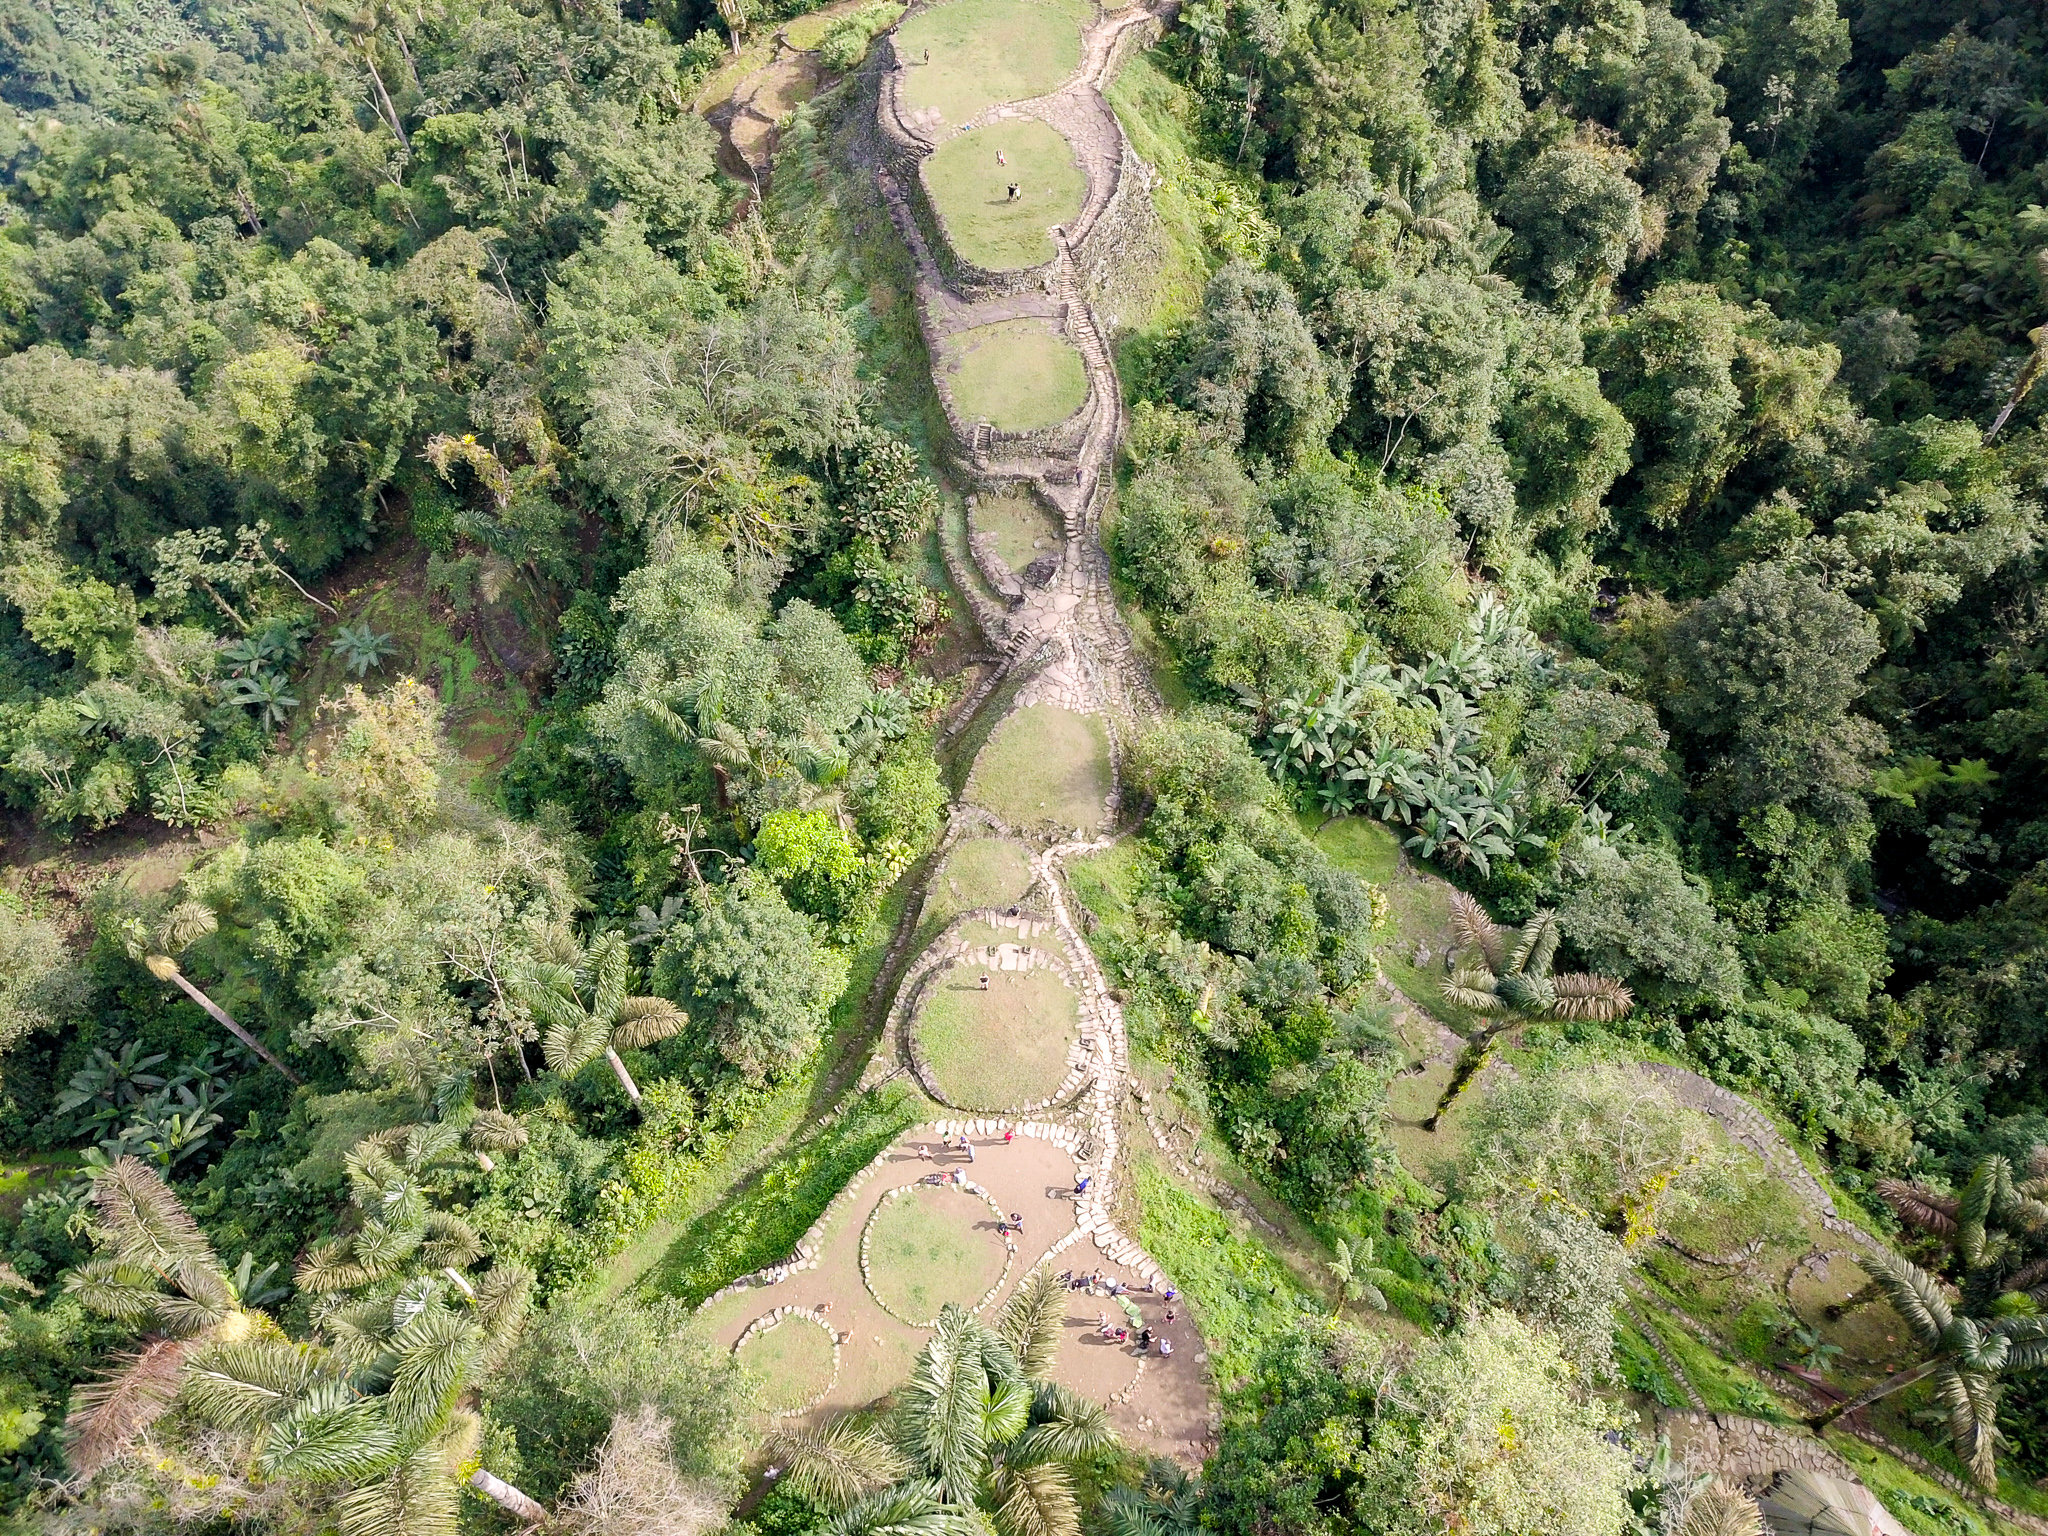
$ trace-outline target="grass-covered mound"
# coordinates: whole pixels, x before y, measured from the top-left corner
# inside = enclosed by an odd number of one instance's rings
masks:
[[[977,759],[968,787],[968,797],[1019,829],[1048,824],[1091,832],[1102,829],[1111,782],[1109,744],[1102,722],[1096,717],[1079,715],[1058,706],[1041,704],[1020,711],[999,725]]]
[[[1049,93],[1071,74],[1079,62],[1081,7],[1035,3],[1030,0],[954,0],[910,18],[897,31],[898,55],[908,66],[901,97],[911,112],[936,112],[942,123],[959,124],[993,104],[1028,99]]]
[[[921,1325],[936,1317],[948,1302],[973,1309],[1003,1276],[1008,1252],[995,1228],[996,1220],[984,1198],[961,1189],[918,1185],[899,1197],[883,1201],[870,1219],[865,1246],[868,1289],[882,1307],[901,1320]]]
[[[1067,1059],[1078,1035],[1079,999],[1061,977],[1051,970],[999,971],[970,958],[937,980],[929,990],[915,1028],[917,1041],[938,1089],[956,1106],[978,1110],[1017,1110],[1050,1096],[1065,1077]],[[989,990],[979,988],[980,975],[989,975]]]
[[[1009,119],[947,139],[925,162],[922,171],[929,194],[944,223],[947,238],[957,256],[981,268],[997,271],[1036,266],[1052,259],[1057,251],[1050,227],[1068,223],[1080,213],[1087,191],[1087,177],[1069,141],[1053,127],[1034,118]],[[1009,186],[1018,186],[1018,196],[1010,197]]]
[[[1056,425],[1078,411],[1087,398],[1087,377],[1080,353],[1044,320],[1018,318],[972,329],[953,337],[950,381],[956,406],[967,421],[985,420],[1001,431],[1031,431]]]
[[[835,1372],[835,1346],[828,1327],[800,1316],[792,1316],[750,1335],[737,1349],[736,1358],[753,1379],[757,1404],[767,1412],[778,1413],[804,1407],[830,1388]]]
[[[1023,491],[981,496],[969,514],[971,531],[987,536],[1004,562],[1019,572],[1041,555],[1058,553],[1062,539],[1061,528],[1052,514],[1036,497]]]
[[[948,854],[928,884],[919,928],[929,938],[963,912],[986,908],[1004,908],[1020,902],[1032,883],[1029,851],[1021,844],[998,838],[974,838],[961,841]]]

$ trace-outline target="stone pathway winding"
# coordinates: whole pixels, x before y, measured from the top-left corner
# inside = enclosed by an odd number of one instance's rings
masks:
[[[1084,29],[1080,65],[1056,90],[1033,100],[995,105],[968,124],[943,129],[898,109],[903,68],[888,37],[876,66],[876,182],[914,261],[916,307],[954,435],[949,458],[958,483],[977,495],[1021,492],[1042,499],[1062,528],[1059,554],[1012,573],[985,539],[943,540],[953,576],[997,660],[956,716],[949,739],[999,722],[1041,703],[1102,719],[1110,749],[1105,827],[1116,828],[1120,806],[1117,767],[1134,725],[1160,702],[1115,604],[1100,529],[1123,422],[1120,383],[1088,293],[1131,230],[1149,218],[1149,173],[1130,150],[1101,89],[1130,50],[1154,38],[1172,0],[1152,4],[1099,13]],[[884,1309],[867,1285],[862,1234],[878,1205],[924,1177],[958,1174],[1002,1211],[1022,1214],[1024,1232],[1005,1234],[1013,1262],[979,1309],[990,1316],[1027,1273],[1043,1265],[1121,1281],[1149,1327],[1175,1344],[1170,1359],[1101,1337],[1098,1322],[1120,1320],[1123,1303],[1093,1289],[1069,1291],[1068,1340],[1055,1374],[1101,1402],[1127,1444],[1195,1466],[1211,1451],[1218,1426],[1205,1346],[1161,1266],[1116,1224],[1123,1178],[1121,1110],[1132,1088],[1123,1015],[1077,923],[1064,881],[1068,863],[1111,846],[1111,838],[1007,826],[983,805],[956,804],[931,872],[962,839],[995,835],[1030,847],[1031,887],[1016,905],[958,913],[906,964],[899,950],[919,929],[924,892],[914,895],[884,975],[895,978],[881,1043],[863,1079],[871,1087],[908,1072],[940,1104],[942,1090],[917,1053],[916,1020],[928,988],[970,956],[991,970],[1050,967],[1078,997],[1080,1035],[1053,1094],[1024,1106],[961,1106],[889,1148],[835,1200],[790,1257],[707,1300],[701,1314],[717,1340],[734,1347],[771,1315],[821,1318],[839,1337],[842,1362],[816,1413],[864,1404],[902,1382],[924,1334]],[[981,274],[934,247],[944,229],[922,197],[919,166],[941,135],[1014,116],[1040,118],[1068,136],[1089,179],[1081,214],[1057,234],[1054,260],[1019,274]],[[1054,325],[1083,358],[1088,398],[1069,421],[1038,432],[1005,432],[959,417],[943,372],[954,335],[1020,317]],[[938,1148],[940,1136],[966,1137],[975,1153]]]

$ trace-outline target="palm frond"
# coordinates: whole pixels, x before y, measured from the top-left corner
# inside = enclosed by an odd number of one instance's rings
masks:
[[[1937,1279],[1919,1266],[1891,1255],[1871,1251],[1859,1257],[1858,1263],[1867,1270],[1922,1347],[1930,1350],[1940,1347],[1943,1337],[1954,1321],[1953,1310]]]
[[[1458,970],[1439,984],[1444,998],[1460,1007],[1489,1016],[1499,1013],[1505,1009],[1505,1001],[1494,989],[1496,978],[1494,973],[1473,968]]]
[[[590,1015],[579,1012],[572,1017],[548,1026],[541,1041],[544,1057],[550,1069],[567,1076],[572,1075],[603,1053],[608,1043],[608,1030]]]
[[[783,1482],[803,1497],[828,1509],[844,1509],[900,1480],[909,1469],[903,1455],[876,1427],[844,1414],[820,1428],[793,1426],[779,1429],[770,1435],[766,1449],[771,1459],[786,1468]]]
[[[1540,977],[1548,973],[1562,932],[1555,911],[1544,909],[1537,912],[1522,926],[1508,955],[1508,970]]]
[[[87,1309],[134,1327],[155,1324],[159,1304],[166,1298],[153,1282],[156,1277],[149,1270],[108,1257],[95,1257],[67,1272],[62,1282],[65,1292],[76,1296]]]
[[[622,1050],[641,1050],[674,1035],[688,1024],[688,1015],[668,999],[652,996],[625,997],[614,1012],[615,1022],[611,1038],[614,1048]]]
[[[530,1133],[515,1116],[499,1110],[486,1110],[478,1113],[468,1126],[466,1134],[471,1147],[488,1152],[510,1153],[524,1147],[530,1142]]]
[[[1948,1428],[1951,1446],[1983,1487],[1996,1486],[1996,1451],[2002,1438],[1996,1424],[1997,1391],[1994,1379],[1988,1374],[1945,1366],[1934,1374],[1935,1392],[1948,1410]]]
[[[1067,1289],[1065,1283],[1046,1266],[1041,1266],[1025,1278],[1004,1308],[995,1327],[1014,1352],[1026,1378],[1043,1381],[1051,1375],[1064,1334]]]
[[[1450,900],[1453,933],[1460,948],[1477,952],[1484,957],[1488,970],[1497,974],[1506,966],[1506,940],[1508,931],[1493,921],[1476,899],[1462,891],[1453,891]]]
[[[972,1506],[949,1505],[942,1500],[939,1483],[921,1479],[885,1489],[848,1508],[820,1529],[820,1536],[985,1536],[982,1521]]]
[[[1012,1448],[1008,1459],[1016,1461],[1057,1459],[1071,1461],[1089,1456],[1113,1443],[1114,1435],[1109,1425],[1105,1406],[1056,1383],[1042,1383],[1038,1389],[1032,1412],[1033,1422]]]
[[[1885,1177],[1877,1182],[1876,1192],[1905,1225],[1939,1236],[1952,1237],[1957,1230],[1957,1202],[1951,1198],[1939,1196],[1917,1184]]]
[[[425,1260],[436,1267],[447,1266],[465,1268],[480,1261],[488,1250],[482,1238],[466,1220],[450,1212],[432,1211],[424,1215],[419,1250]]]
[[[436,1448],[427,1446],[407,1457],[381,1478],[351,1492],[337,1504],[340,1536],[456,1536],[459,1523],[459,1498],[457,1488]]]
[[[987,1390],[981,1415],[983,1439],[990,1445],[1006,1445],[1023,1433],[1029,1423],[1035,1394],[1031,1385],[1019,1376],[998,1381]]]
[[[592,992],[591,1015],[607,1023],[614,1021],[627,997],[630,955],[626,940],[618,932],[608,932],[599,936],[591,945],[587,960]]]
[[[173,955],[180,953],[201,937],[216,930],[218,925],[217,916],[211,909],[196,901],[188,899],[178,903],[164,918],[158,936],[162,949]]]
[[[1080,1522],[1072,1475],[1068,1468],[1055,1460],[1022,1465],[1006,1463],[998,1468],[990,1480],[996,1527],[1001,1536],[1079,1536]]]
[[[1555,998],[1550,1011],[1560,1019],[1611,1022],[1624,1016],[1634,1004],[1631,990],[1618,979],[1594,973],[1568,973],[1548,978]]]
[[[471,1321],[435,1307],[419,1314],[395,1334],[392,1341],[396,1362],[387,1398],[394,1423],[407,1431],[417,1431],[442,1418],[463,1386],[474,1363],[481,1340]]]
[[[535,1275],[529,1268],[515,1262],[499,1261],[475,1282],[475,1318],[482,1335],[476,1368],[487,1374],[498,1369],[520,1337],[531,1303]]]
[[[1112,1490],[1102,1501],[1100,1511],[1107,1536],[1167,1536],[1167,1526],[1135,1490],[1120,1487]]]
[[[1762,1513],[1756,1501],[1738,1490],[1713,1486],[1696,1493],[1685,1505],[1683,1514],[1672,1536],[1763,1536],[1764,1528]]]
[[[318,1378],[323,1363],[319,1352],[275,1338],[257,1338],[206,1346],[189,1360],[182,1398],[198,1417],[215,1427],[236,1431],[256,1428],[285,1414]]]
[[[982,1361],[982,1327],[970,1316],[951,1304],[942,1310],[938,1325],[921,1351],[899,1401],[904,1427],[903,1440],[917,1463],[940,1483],[952,1503],[971,1504],[986,1455],[984,1412],[988,1396],[988,1377]]]
[[[355,1260],[352,1242],[346,1239],[330,1239],[315,1245],[304,1254],[295,1271],[295,1282],[299,1290],[315,1295],[342,1291],[365,1283],[372,1278],[373,1270]]]
[[[323,1482],[366,1477],[378,1472],[397,1455],[401,1441],[379,1398],[348,1400],[332,1406],[303,1405],[270,1425],[257,1452],[257,1466],[268,1476]]]
[[[117,1358],[114,1371],[101,1380],[78,1386],[71,1394],[72,1407],[66,1421],[68,1439],[66,1456],[75,1472],[87,1479],[116,1457],[170,1407],[183,1381],[187,1344],[185,1340],[165,1339],[151,1342],[135,1354]]]
[[[168,1276],[184,1260],[194,1258],[218,1265],[210,1245],[196,1222],[157,1173],[132,1155],[122,1157],[93,1176],[91,1199],[99,1213],[98,1228],[122,1261],[142,1265]]]

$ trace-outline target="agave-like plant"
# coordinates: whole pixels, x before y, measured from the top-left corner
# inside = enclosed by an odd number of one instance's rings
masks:
[[[1539,911],[1517,930],[1495,923],[1475,899],[1463,892],[1452,893],[1452,919],[1460,956],[1466,961],[1441,985],[1445,999],[1481,1015],[1485,1022],[1465,1043],[1451,1078],[1424,1128],[1433,1132],[1451,1104],[1483,1067],[1498,1036],[1522,1024],[1540,1019],[1613,1021],[1626,1014],[1634,1002],[1629,988],[1619,980],[1594,973],[1553,974],[1552,968],[1561,933],[1554,911]]]

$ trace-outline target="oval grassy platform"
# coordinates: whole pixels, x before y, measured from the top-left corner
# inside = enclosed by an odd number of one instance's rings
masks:
[[[1080,60],[1082,9],[1032,0],[952,0],[907,19],[897,31],[897,57],[908,64],[900,98],[912,113],[936,113],[938,124],[961,124],[993,104],[1033,98],[1050,92],[1074,70]]]
[[[955,1187],[918,1184],[886,1197],[870,1216],[862,1240],[865,1284],[877,1303],[897,1319],[919,1327],[930,1326],[948,1302],[976,1311],[1008,1272],[1011,1251],[994,1229],[997,1220],[985,1196]]]
[[[978,497],[969,514],[970,531],[987,536],[1004,562],[1019,574],[1040,555],[1058,554],[1064,538],[1057,518],[1035,496],[1020,490],[998,495],[989,493]]]
[[[1039,704],[1013,714],[999,725],[976,759],[965,796],[1020,830],[1046,825],[1092,833],[1103,828],[1111,777],[1108,739],[1100,718],[1076,714],[1057,705]]]
[[[762,1409],[777,1416],[800,1410],[819,1400],[831,1389],[837,1374],[837,1349],[829,1325],[800,1314],[793,1314],[748,1332],[735,1351],[735,1357],[757,1383],[756,1400]]]
[[[1046,321],[1026,318],[1004,321],[963,331],[952,337],[947,365],[955,405],[966,421],[985,420],[1000,431],[1029,431],[1054,426],[1072,416],[1087,399],[1087,378],[1081,353]]]
[[[954,846],[928,884],[919,926],[920,933],[932,937],[963,912],[987,908],[1006,908],[1021,901],[1032,883],[1029,850],[1020,844],[999,838],[983,837],[964,840]]]
[[[916,1042],[934,1083],[950,1104],[964,1109],[1003,1112],[1038,1104],[1052,1095],[1066,1076],[1068,1058],[1079,1034],[1079,999],[1058,973],[1044,968],[1016,971],[991,970],[970,957],[930,983],[914,1028]],[[988,990],[979,988],[981,974],[989,975]]]
[[[1059,131],[1035,118],[1007,119],[945,140],[922,164],[921,173],[952,248],[963,260],[991,272],[1038,266],[1057,254],[1050,227],[1068,224],[1081,212],[1088,179],[1071,145]],[[1015,199],[1008,194],[1011,184],[1019,189]]]

